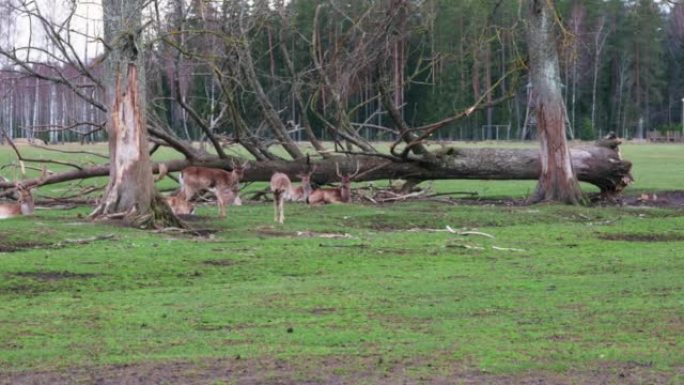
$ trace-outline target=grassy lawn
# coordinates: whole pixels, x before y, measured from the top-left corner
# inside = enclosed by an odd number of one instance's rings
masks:
[[[207,237],[138,231],[81,219],[91,208],[39,209],[34,216],[0,221],[0,286],[0,383],[39,372],[63,372],[70,368],[101,368],[103,373],[119,364],[138,365],[190,362],[196,370],[211,359],[232,363],[280,360],[291,365],[302,360],[311,364],[290,374],[291,383],[327,383],[331,375],[351,383],[380,383],[378,373],[422,383],[457,373],[476,373],[490,379],[519,378],[534,373],[606,373],[618,384],[625,367],[656,375],[654,383],[684,384],[684,211],[680,208],[619,207],[506,206],[410,202],[384,205],[351,204],[309,208],[302,204],[286,204],[286,224],[274,225],[271,204],[255,203],[229,208],[227,220],[218,220],[214,206],[201,206],[194,227],[217,230]],[[635,184],[627,193],[684,190],[684,146],[625,145],[622,154],[634,163]],[[444,181],[433,184],[437,191],[475,191],[482,197],[524,197],[535,185],[529,181]],[[219,374],[200,383],[257,383]],[[475,231],[492,235],[461,235],[443,231],[447,225],[459,231]],[[59,194],[74,187],[48,186],[40,193]],[[0,162],[9,163],[13,156],[3,147]],[[317,366],[338,358],[326,371]],[[38,150],[33,156],[55,157]],[[279,377],[277,367],[267,375]]]

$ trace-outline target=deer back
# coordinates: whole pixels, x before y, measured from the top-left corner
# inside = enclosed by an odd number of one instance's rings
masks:
[[[344,202],[341,193],[340,188],[320,188],[311,192],[308,198],[308,204],[320,204],[337,203]]]
[[[181,183],[183,190],[187,193],[187,198],[191,198],[196,193],[203,190],[216,189],[214,188],[221,189],[232,187],[235,179],[232,173],[222,169],[201,167],[192,166],[184,169],[181,174]]]
[[[22,215],[21,207],[19,203],[2,203],[0,206],[0,219],[10,218]]]

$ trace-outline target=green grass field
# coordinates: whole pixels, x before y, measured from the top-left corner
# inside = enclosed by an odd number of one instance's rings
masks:
[[[518,383],[536,376],[552,383],[644,383],[684,384],[684,212],[683,208],[615,207],[571,207],[558,205],[512,206],[450,204],[425,201],[381,205],[353,204],[309,208],[302,204],[286,204],[286,224],[275,225],[270,203],[252,203],[228,209],[228,218],[219,220],[214,206],[202,206],[193,227],[217,231],[207,237],[140,231],[81,219],[91,208],[39,209],[34,216],[0,221],[0,283],[0,383],[94,383],[93,376],[112,378],[131,367],[149,376],[149,383],[265,384],[390,383]],[[684,190],[684,145],[624,145],[623,156],[634,163],[635,184],[626,191],[630,194]],[[535,186],[533,181],[442,181],[432,186],[438,191],[475,191],[482,197],[523,197]],[[38,195],[64,195],[75,186],[46,186]],[[461,231],[477,231],[494,236],[461,235],[444,231],[446,226]],[[2,165],[13,161],[13,156],[5,147],[0,154]],[[66,157],[31,149],[31,157]],[[149,367],[176,373],[176,377],[165,377]],[[2,176],[13,177],[6,167]],[[173,155],[161,152],[159,159]]]

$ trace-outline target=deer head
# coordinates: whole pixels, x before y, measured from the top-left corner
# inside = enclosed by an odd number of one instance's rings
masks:
[[[243,162],[242,164],[236,165],[234,161],[231,160],[232,170],[232,172],[234,176],[236,181],[239,182],[244,176],[244,172],[250,168],[249,162],[247,161]]]
[[[24,215],[31,215],[34,211],[34,201],[30,189],[21,184],[16,181],[15,186],[18,195],[17,202],[0,204],[0,218],[9,218]]]
[[[354,173],[350,174],[341,174],[340,172],[338,163],[335,163],[336,167],[336,173],[339,178],[341,182],[340,191],[340,197],[343,202],[351,202],[351,181],[359,174],[360,166],[359,162],[356,162],[356,169]]]

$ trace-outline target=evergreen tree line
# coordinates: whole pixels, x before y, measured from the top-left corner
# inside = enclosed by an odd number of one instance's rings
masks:
[[[295,140],[347,140],[362,149],[364,141],[396,140],[395,126],[424,127],[468,110],[463,119],[456,120],[435,131],[433,139],[469,140],[534,138],[535,125],[528,78],[523,11],[519,1],[499,0],[255,0],[210,1],[173,1],[149,12],[150,25],[144,34],[149,127],[170,132],[183,139],[198,140],[213,135],[259,146],[282,140],[281,134]],[[649,132],[682,131],[684,87],[684,3],[663,3],[652,0],[557,0],[556,4],[563,89],[570,138],[590,140],[612,131],[625,138],[645,138]],[[28,77],[14,64],[0,73],[0,124],[13,136],[37,136],[52,141],[104,137],[96,130],[106,118],[65,85]],[[83,87],[94,100],[101,100],[103,94],[79,69],[59,62],[49,69],[44,64],[31,64],[33,71],[48,75],[54,70]],[[98,73],[98,58],[91,58],[87,70]],[[387,112],[390,103],[400,113],[398,119]]]

